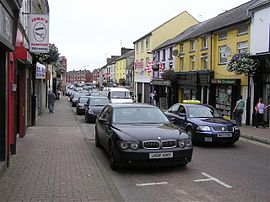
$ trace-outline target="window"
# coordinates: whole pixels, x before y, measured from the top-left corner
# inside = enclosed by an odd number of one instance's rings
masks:
[[[140,51],[139,50],[139,43],[136,43],[136,52]]]
[[[222,32],[218,34],[218,38],[219,40],[223,40],[227,39],[227,32]]]
[[[180,70],[183,70],[184,68],[184,57],[180,57]]]
[[[208,58],[207,54],[202,54],[201,59],[201,61],[202,69],[206,70],[208,67]]]
[[[180,53],[184,53],[184,44],[182,42],[180,45]]]
[[[142,40],[141,43],[141,51],[145,50],[144,49],[144,40]]]
[[[163,49],[163,51],[162,60],[165,61],[166,57],[166,49]]]
[[[248,27],[249,26],[246,25],[238,27],[238,35],[243,35],[248,33]]]
[[[169,68],[170,70],[173,69],[173,62],[170,62],[169,64]]]
[[[160,51],[157,51],[157,58],[159,62],[160,60]]]
[[[241,42],[237,43],[237,47],[238,53],[247,53],[248,51],[248,43],[246,40],[245,42]]]
[[[205,35],[202,39],[202,48],[204,49],[208,48],[208,37],[206,36]]]
[[[195,56],[190,56],[190,66],[191,70],[194,70],[195,68]]]
[[[195,40],[191,40],[190,43],[190,51],[195,51]]]
[[[148,36],[146,39],[146,49],[149,49],[150,47],[150,38]]]
[[[172,60],[173,58],[173,47],[170,47],[169,50],[169,59]]]
[[[225,49],[226,45],[224,46],[220,46],[219,49],[219,63],[222,64],[227,63],[227,56],[225,52]]]

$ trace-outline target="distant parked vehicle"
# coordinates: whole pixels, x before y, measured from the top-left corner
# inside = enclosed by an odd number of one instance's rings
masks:
[[[85,106],[90,96],[82,96],[80,97],[79,97],[76,107],[76,114],[79,115],[84,115],[85,113]]]
[[[116,103],[123,104],[127,103],[128,104],[134,103],[134,101],[131,95],[132,95],[130,91],[131,90],[129,90],[125,88],[107,87],[106,87],[99,93],[103,96],[107,96],[109,99],[111,103]]]
[[[104,107],[105,106],[110,103],[109,99],[106,97],[94,96],[90,96],[85,106],[85,121],[88,123],[92,122],[93,123],[95,122],[96,118]]]
[[[78,101],[79,97],[87,95],[83,92],[74,92],[73,96],[72,97],[72,107],[76,107],[76,105]]]

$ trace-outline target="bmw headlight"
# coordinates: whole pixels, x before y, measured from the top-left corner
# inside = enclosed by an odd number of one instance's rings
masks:
[[[128,147],[128,143],[126,142],[120,142],[120,145],[121,149],[126,150]]]
[[[210,131],[211,130],[209,126],[199,126],[198,125],[197,130],[204,131]]]
[[[184,140],[179,140],[179,147],[181,148],[185,148],[192,147],[192,143],[191,139],[182,139]]]
[[[119,143],[119,144],[122,150],[130,149],[135,150],[137,150],[139,147],[139,143],[137,142],[123,142],[125,141]]]

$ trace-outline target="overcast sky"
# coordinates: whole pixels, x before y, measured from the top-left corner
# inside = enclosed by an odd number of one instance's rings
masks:
[[[50,43],[54,43],[58,48],[61,55],[67,58],[68,71],[74,70],[85,69],[91,70],[102,67],[106,64],[106,59],[112,55],[120,55],[120,47],[133,48],[133,42],[153,30],[158,26],[182,12],[187,11],[199,21],[203,21],[242,4],[249,0],[160,0],[68,0],[49,0],[50,12]]]

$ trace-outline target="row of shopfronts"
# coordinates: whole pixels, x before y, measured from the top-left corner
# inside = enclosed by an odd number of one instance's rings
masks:
[[[47,87],[47,81],[45,77],[37,78],[37,63],[28,50],[28,46],[25,34],[19,22],[19,12],[22,5],[22,1],[10,0],[5,0],[0,2],[0,81],[0,160],[0,175],[2,170],[9,166],[9,160],[11,155],[16,153],[16,143],[18,138],[24,137],[28,126],[35,125],[36,118],[41,112],[45,110],[47,104],[45,95]],[[39,64],[42,68],[45,72],[45,65]]]

